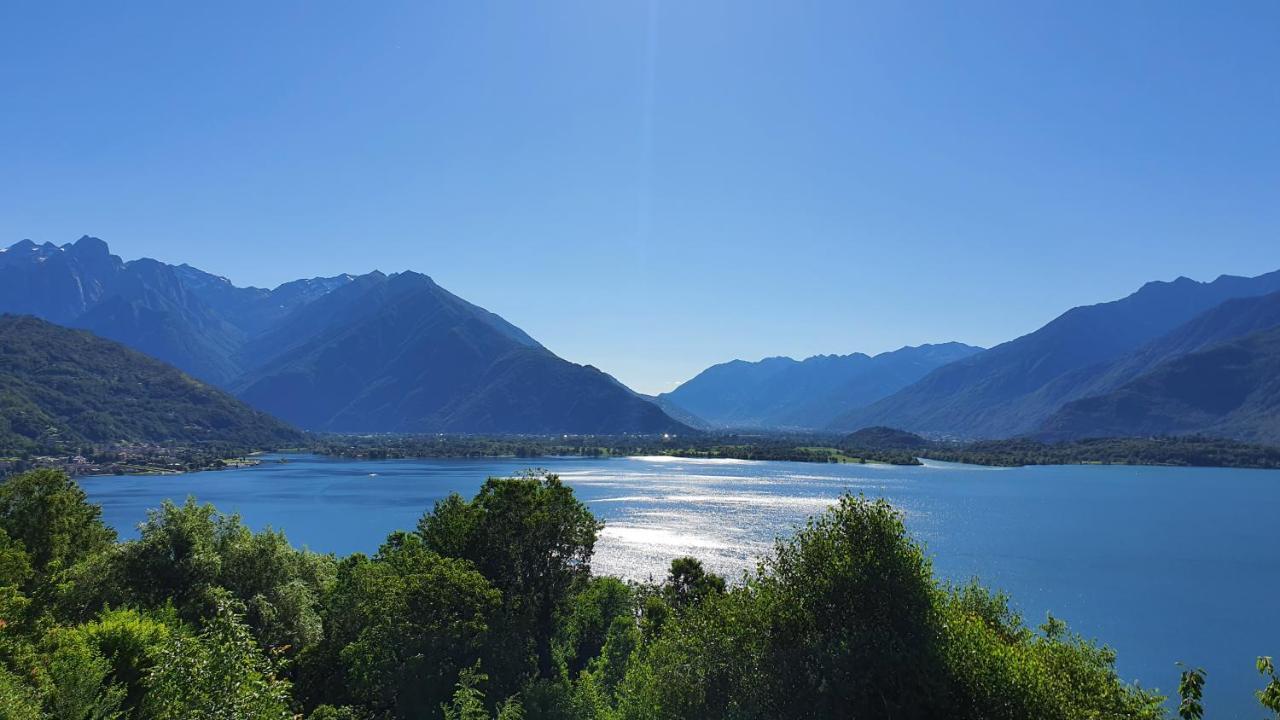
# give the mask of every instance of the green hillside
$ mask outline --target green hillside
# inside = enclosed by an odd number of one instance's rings
[[[1163,364],[1110,393],[1069,403],[1044,423],[1042,435],[1055,439],[1090,437],[1200,434],[1266,444],[1280,444],[1280,328],[1272,328],[1176,358]]]
[[[27,316],[0,315],[0,453],[73,449],[88,444],[128,441],[141,442],[223,443],[243,448],[261,448],[296,442],[302,437],[297,430],[157,360],[84,331],[72,330]]]

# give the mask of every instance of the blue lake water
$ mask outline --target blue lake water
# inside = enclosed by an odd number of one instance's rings
[[[411,529],[423,511],[453,490],[469,497],[488,476],[514,474],[533,463],[558,473],[606,524],[593,563],[594,571],[638,579],[661,578],[671,558],[694,554],[719,572],[735,578],[771,547],[773,537],[787,534],[846,490],[887,499],[904,512],[909,531],[926,546],[940,575],[960,581],[977,576],[986,585],[1005,590],[1031,624],[1038,625],[1049,610],[1086,636],[1101,638],[1117,650],[1122,676],[1168,692],[1176,691],[1177,660],[1204,667],[1208,673],[1206,701],[1209,717],[1258,717],[1252,691],[1261,686],[1253,665],[1257,654],[1280,654],[1280,558],[1276,532],[1280,515],[1280,471],[1133,467],[1072,466],[1002,469],[945,464],[904,467],[648,458],[608,459],[579,458],[357,461],[294,455],[282,464],[273,456],[254,468],[163,477],[102,477],[81,479],[92,500],[102,505],[105,519],[127,537],[161,499],[191,496],[241,514],[250,526],[282,528],[293,542],[325,553],[373,552],[391,529]]]

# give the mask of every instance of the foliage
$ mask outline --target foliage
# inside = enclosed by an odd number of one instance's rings
[[[354,554],[339,565],[336,579],[324,597],[325,619],[323,640],[306,651],[300,660],[300,692],[306,702],[362,705],[395,717],[414,718],[434,711],[449,698],[457,675],[480,659],[483,642],[500,602],[500,594],[466,562],[442,556],[428,549],[417,535],[396,532],[373,558]]]
[[[894,716],[918,716],[941,692],[934,672],[940,653],[936,643],[940,628],[936,597],[928,562],[920,548],[904,540],[905,533],[900,518],[885,501],[870,503],[846,496],[826,515],[813,520],[793,540],[780,542],[755,585],[763,611],[770,614],[763,639],[763,666],[776,668],[763,678],[768,687],[777,688],[773,703],[780,717],[797,717],[811,710],[829,717],[844,707],[857,717],[879,712]]]
[[[705,571],[701,562],[694,557],[680,557],[672,561],[665,585],[665,595],[673,607],[680,609],[700,603],[713,594],[721,594],[726,590],[726,584],[724,578]]]
[[[556,476],[530,474],[520,478],[489,478],[472,501],[463,501],[456,494],[440,503],[418,523],[418,532],[429,548],[444,555],[469,560],[503,595],[503,612],[499,624],[505,656],[531,650],[535,664],[530,670],[545,679],[554,676],[552,645],[556,621],[574,591],[590,578],[590,563],[600,523]],[[525,673],[524,668],[503,666],[502,671]],[[523,665],[518,655],[507,659]]]
[[[89,577],[75,584],[90,591],[80,598],[64,593],[63,603],[70,615],[72,605],[83,611],[106,604],[129,604],[150,608],[172,604],[181,619],[192,622],[212,617],[219,593],[228,592],[241,603],[245,620],[259,642],[270,648],[298,649],[319,639],[321,621],[315,609],[316,597],[331,571],[329,559],[292,548],[282,534],[268,530],[254,534],[244,527],[237,516],[220,514],[211,504],[200,505],[190,499],[181,506],[167,501],[140,526],[140,538],[126,543],[111,556],[90,559],[87,568],[72,568]]]
[[[31,560],[22,543],[11,538],[4,529],[0,527],[0,586],[24,587],[32,575]],[[4,489],[0,487],[0,493]]]
[[[618,710],[621,718],[819,718],[823,717],[978,718],[1160,718],[1159,699],[1124,685],[1116,678],[1110,652],[1065,634],[1056,623],[1052,634],[1036,635],[1027,630],[999,599],[973,587],[955,589],[938,586],[920,549],[905,536],[899,516],[886,504],[846,496],[837,508],[811,522],[792,539],[779,542],[776,551],[745,584],[669,618],[655,638],[640,649],[620,688]]]
[[[918,452],[923,458],[983,465],[1004,466],[1080,464],[1160,465],[1220,467],[1280,468],[1280,448],[1248,444],[1226,439],[1185,436],[1179,437],[1085,439],[1071,442],[1047,443],[1022,438],[976,442],[968,444],[938,443]]]
[[[15,674],[7,670],[0,668],[0,718],[7,720],[39,720],[41,716],[41,706],[38,694],[34,688],[26,684]]]
[[[1256,693],[1260,704],[1269,711],[1276,718],[1280,719],[1280,676],[1277,675],[1272,658],[1268,655],[1257,658],[1256,666],[1259,673],[1266,679],[1267,683],[1265,687]]]
[[[320,705],[311,714],[307,716],[308,720],[371,720],[373,716],[360,708],[349,706]]]
[[[1179,699],[1178,714],[1181,720],[1201,720],[1204,713],[1202,701],[1206,674],[1204,670],[1199,668],[1188,668],[1181,673],[1179,684]]]
[[[1110,464],[1280,468],[1280,448],[1217,438],[1190,436],[1138,438],[1105,438],[1049,443],[1027,438],[970,442],[932,441],[903,431],[875,426],[843,437],[809,434],[785,435],[702,434],[687,436],[509,436],[495,437],[438,435],[320,436],[309,449],[322,454],[369,459],[416,457],[537,457],[563,455],[594,457],[633,456],[661,456],[830,463],[837,462],[874,462],[901,465],[919,465],[919,458],[997,466],[1056,464]]]
[[[115,540],[115,532],[102,523],[100,507],[89,503],[83,490],[64,474],[51,470],[36,470],[12,477],[0,484],[0,530],[26,550],[34,571],[43,575],[71,565],[85,557],[109,547]]]
[[[107,662],[105,680],[122,689],[121,706],[128,713],[138,708],[145,693],[145,681],[163,650],[177,633],[183,632],[175,613],[170,609],[154,612],[146,612],[133,609],[105,610],[95,621],[61,631],[68,644],[91,648]]]
[[[524,714],[522,706],[517,697],[510,698],[499,705],[496,716],[491,716],[486,708],[484,693],[477,688],[479,684],[487,681],[488,677],[473,667],[461,671],[451,702],[442,705],[442,709],[444,720],[488,720],[492,717],[496,720],[523,720]]]
[[[276,665],[261,652],[230,602],[220,597],[214,616],[199,635],[177,634],[160,650],[147,679],[147,691],[144,706],[147,717],[157,720],[222,720],[229,718],[248,720],[287,720],[292,717],[289,707],[289,683],[276,678]]]
[[[409,435],[401,434],[374,436],[323,435],[315,438],[309,449],[321,454],[368,459],[383,459],[413,457],[511,457],[530,458],[567,455],[589,457],[656,456],[831,463],[870,461],[912,465],[920,464],[915,457],[907,453],[864,447],[854,456],[841,448],[839,437],[813,434],[721,434],[693,433],[682,435],[508,435],[491,437],[470,435]]]
[[[111,681],[112,667],[108,659],[81,636],[71,633],[56,633],[50,636],[46,669],[48,680],[46,691],[45,706],[51,716],[71,720],[112,720],[119,717],[126,690]]]
[[[553,656],[563,679],[573,679],[586,669],[590,661],[600,655],[616,622],[621,621],[624,626],[634,626],[634,594],[631,587],[616,578],[608,577],[593,577],[571,600],[559,620],[553,644]]]

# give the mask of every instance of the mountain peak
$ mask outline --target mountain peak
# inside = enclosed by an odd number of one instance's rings
[[[1170,281],[1161,280],[1149,281],[1142,285],[1133,295],[1144,295],[1154,293],[1169,291],[1176,291],[1193,286],[1205,284],[1185,276],[1180,276]]]
[[[422,273],[410,270],[405,270],[388,276],[390,280],[403,284],[413,284],[436,285],[431,277]]]
[[[175,268],[185,285],[194,289],[214,289],[224,291],[236,290],[234,284],[224,276],[214,275],[194,267],[184,262]],[[245,288],[252,292],[254,288]]]
[[[78,253],[104,256],[111,254],[107,243],[99,238],[87,235],[84,235],[74,243],[69,246]]]
[[[0,251],[1,252],[13,252],[17,253],[22,252],[29,252],[38,246],[30,239],[23,239]]]

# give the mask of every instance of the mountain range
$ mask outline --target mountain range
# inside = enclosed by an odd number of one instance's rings
[[[363,432],[620,433],[689,432],[689,428],[598,369],[564,361],[509,322],[444,290],[425,275],[414,273],[347,275],[297,280],[270,290],[232,285],[230,281],[186,265],[175,266],[148,259],[126,262],[111,254],[106,242],[88,236],[62,246],[21,241],[0,252],[0,312],[31,315],[62,325],[89,330],[171,364],[201,380],[232,391],[254,406],[308,430]]]
[[[838,419],[830,427],[846,431],[871,426],[890,426],[928,435],[971,439],[1007,437],[1053,431],[1044,425],[1065,404],[1114,390],[1174,358],[1273,325],[1280,312],[1272,295],[1280,290],[1280,271],[1252,278],[1223,276],[1211,282],[1197,282],[1183,277],[1171,282],[1151,282],[1124,299],[1072,309],[1034,332],[933,371],[914,384]],[[1116,425],[1101,425],[1092,429],[1074,424],[1072,434],[1119,433]],[[1136,426],[1124,434],[1143,432]]]
[[[1182,355],[1160,364],[1111,391],[1067,403],[1044,422],[1039,435],[1052,441],[1102,436],[1199,434],[1230,438],[1263,444],[1280,444],[1280,327],[1274,327]]]
[[[1201,434],[1262,443],[1276,442],[1280,401],[1269,371],[1279,359],[1267,332],[1280,326],[1280,271],[1250,278],[1223,276],[1209,283],[1184,279],[1149,283],[1124,299],[1071,309],[1035,332],[986,350],[956,343],[907,348],[881,355],[819,356],[800,361],[778,356],[753,363],[738,360],[713,366],[659,399],[675,415],[681,410],[718,428],[797,430],[819,428],[840,434],[864,428],[897,428],[938,438],[989,439],[1025,436],[1047,440],[1073,440],[1094,437]]]
[[[711,426],[720,428],[805,430],[824,428],[845,413],[878,400],[918,380],[934,369],[978,353],[983,349],[956,342],[902,348],[873,356],[861,353],[813,356],[801,361],[786,357],[774,357],[755,362],[736,360],[712,366],[670,392],[658,397],[665,407],[680,408]]]
[[[304,429],[341,432],[422,432],[532,434],[689,433],[693,428],[847,432],[870,427],[895,428],[936,438],[989,439],[1023,436],[1044,439],[1201,433],[1257,442],[1279,442],[1280,393],[1275,387],[1280,319],[1280,272],[1199,282],[1187,278],[1148,283],[1124,298],[1069,310],[1036,331],[986,350],[956,342],[908,347],[874,356],[860,353],[726,362],[708,368],[674,390],[655,397],[639,395],[599,369],[565,361],[512,323],[443,289],[429,277],[412,271],[297,279],[272,289],[241,287],[197,268],[145,259],[122,262],[101,239],[87,237],[63,246],[22,241],[0,251],[0,312],[30,315],[116,341],[235,395],[253,407]],[[67,436],[90,437],[68,425]],[[51,332],[31,335],[54,342]]]

